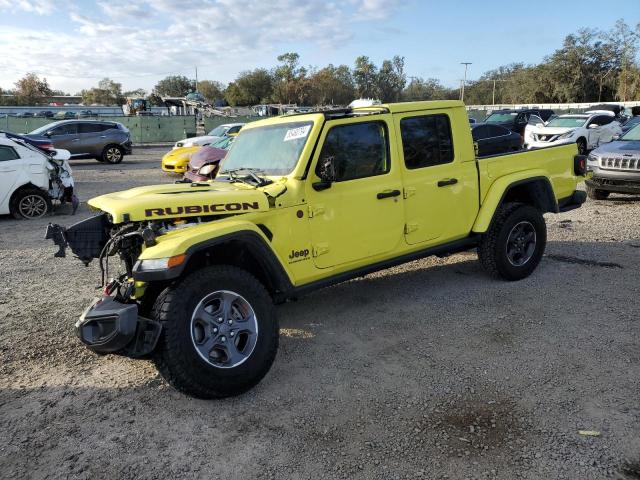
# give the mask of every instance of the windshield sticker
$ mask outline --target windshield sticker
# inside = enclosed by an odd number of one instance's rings
[[[305,138],[308,134],[311,128],[311,125],[307,125],[305,126],[299,127],[287,130],[283,141],[285,142],[302,138]]]

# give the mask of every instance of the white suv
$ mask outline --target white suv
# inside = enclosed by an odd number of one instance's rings
[[[604,111],[590,111],[583,114],[568,114],[555,117],[546,124],[537,124],[534,128],[527,129],[525,141],[528,149],[545,147],[576,142],[579,154],[584,154],[604,143],[608,143],[622,134],[622,127],[612,112],[603,110]]]
[[[71,154],[65,150],[55,150],[52,157],[26,142],[10,138],[0,132],[0,214],[11,214],[18,219],[22,218],[31,219],[39,218],[50,212],[52,208],[52,201],[70,202],[73,206],[75,212],[78,202],[73,192],[74,182],[68,162]]]

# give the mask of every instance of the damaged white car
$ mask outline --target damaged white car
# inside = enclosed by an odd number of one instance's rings
[[[17,219],[33,219],[42,217],[52,211],[54,201],[71,204],[74,214],[79,203],[74,191],[74,182],[68,160],[71,154],[66,150],[53,150],[46,152],[24,141],[0,133],[0,214],[11,214]]]
[[[590,150],[596,148],[601,144],[610,142],[621,135],[623,129],[613,113],[604,111],[590,111],[583,114],[572,114],[562,115],[552,119],[546,124],[537,124],[534,128],[529,128],[525,134],[525,142],[528,149],[541,148],[570,143],[577,143],[579,154],[585,154]]]

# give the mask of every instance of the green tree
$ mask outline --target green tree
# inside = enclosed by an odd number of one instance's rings
[[[143,88],[139,88],[133,90],[127,91],[122,94],[125,98],[127,97],[138,98],[142,98],[146,97],[146,90],[142,89]]]
[[[198,90],[205,98],[209,103],[213,103],[224,98],[224,93],[225,87],[221,82],[208,80],[198,81]]]
[[[376,85],[377,95],[380,100],[384,102],[395,102],[399,100],[403,90],[406,85],[406,75],[404,71],[404,58],[397,55],[391,60],[384,60],[376,77]]]
[[[154,88],[154,91],[157,95],[165,97],[183,97],[195,90],[195,81],[184,76],[167,76],[156,84]]]
[[[240,73],[234,82],[230,83],[225,91],[225,99],[229,105],[235,106],[242,105],[252,105],[267,102],[273,92],[273,80],[271,74],[265,69],[256,69],[252,71],[247,71]]]
[[[356,88],[357,95],[361,98],[375,98],[377,95],[377,89],[376,85],[377,79],[377,66],[366,56],[358,56],[355,61],[355,66],[353,72],[353,76]]]
[[[98,84],[98,86],[80,92],[84,104],[89,105],[95,104],[106,105],[121,105],[125,103],[125,99],[122,93],[122,85],[108,78],[103,78]]]
[[[433,78],[429,78],[425,80],[419,77],[413,77],[411,81],[402,92],[402,101],[419,101],[445,99],[449,98],[448,94],[449,92],[440,82],[438,79]]]
[[[35,105],[41,103],[47,99],[45,98],[52,94],[52,91],[48,84],[46,78],[41,79],[34,73],[27,73],[26,75],[15,83],[14,95],[16,103],[24,105]]]
[[[310,83],[311,89],[310,100],[310,104],[321,105],[333,104],[338,105],[347,105],[355,98],[356,92],[353,77],[350,68],[344,64],[336,67],[330,63],[328,66],[313,73],[310,78]]]

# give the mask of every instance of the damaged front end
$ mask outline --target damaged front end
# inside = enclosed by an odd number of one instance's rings
[[[48,224],[45,239],[51,239],[58,248],[55,257],[65,257],[67,248],[87,266],[94,258],[99,261],[102,277],[103,297],[94,301],[75,324],[77,335],[88,348],[97,353],[116,353],[132,357],[139,357],[147,355],[155,348],[161,332],[161,323],[138,315],[139,306],[135,296],[135,283],[133,279],[133,267],[145,243],[149,246],[155,242],[153,233],[148,231],[149,227],[136,223],[114,226],[107,213],[101,213],[66,228],[56,224]],[[125,270],[113,278],[109,278],[109,256],[118,255]]]

